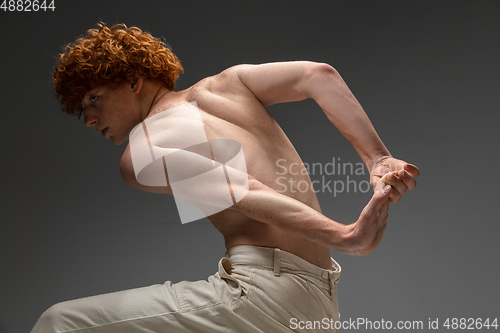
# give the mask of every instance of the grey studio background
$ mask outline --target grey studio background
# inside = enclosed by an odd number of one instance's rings
[[[123,22],[166,38],[186,70],[176,84],[179,90],[235,64],[291,60],[309,60],[330,63],[339,71],[368,114],[392,155],[416,164],[422,172],[416,190],[407,194],[400,203],[391,206],[387,231],[379,248],[367,257],[353,257],[331,252],[344,269],[338,291],[342,320],[365,318],[374,321],[422,321],[427,332],[429,318],[443,323],[448,318],[499,318],[499,270],[498,165],[498,128],[500,97],[500,1],[197,1],[55,1],[56,11],[26,13],[0,10],[0,65],[2,181],[0,248],[0,333],[28,333],[41,313],[51,305],[66,300],[171,281],[205,279],[214,272],[225,250],[223,239],[206,219],[181,226],[173,198],[138,191],[122,181],[118,167],[125,145],[116,146],[79,120],[62,113],[54,97],[50,79],[55,57],[63,44],[70,42],[101,20],[110,24]],[[287,133],[305,162],[326,164],[334,159],[353,164],[361,161],[350,144],[334,129],[315,102],[309,101],[270,107],[270,111]],[[372,194],[359,191],[336,193],[320,188],[318,195],[324,214],[341,223],[353,223]],[[347,180],[345,175],[327,176],[329,180]],[[357,183],[369,177],[356,175]]]

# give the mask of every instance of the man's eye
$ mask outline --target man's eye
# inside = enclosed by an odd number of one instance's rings
[[[91,96],[90,99],[91,102],[93,103],[97,100],[98,96]]]

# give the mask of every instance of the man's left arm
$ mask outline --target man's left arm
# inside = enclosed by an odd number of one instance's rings
[[[261,102],[265,106],[280,103],[304,100],[308,98],[314,99],[337,129],[351,142],[370,172],[370,184],[375,188],[385,174],[391,173],[385,178],[393,188],[390,198],[390,202],[397,202],[406,191],[414,189],[416,185],[414,178],[420,174],[416,166],[397,159],[393,158],[378,135],[367,115],[338,72],[328,64],[305,61],[291,62],[271,63],[259,65],[240,65],[233,68],[241,81]]]

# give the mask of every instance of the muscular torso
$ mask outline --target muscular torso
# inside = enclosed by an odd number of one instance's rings
[[[248,174],[274,190],[298,200],[320,212],[320,207],[307,172],[299,172],[297,165],[302,165],[302,161],[288,138],[263,105],[241,82],[238,77],[227,71],[216,76],[205,79],[183,91],[169,94],[169,98],[161,99],[149,113],[148,118],[172,107],[191,102],[196,102],[208,140],[217,139],[233,139],[241,144]],[[320,267],[331,269],[330,253],[328,249],[313,242],[272,225],[260,222],[249,218],[235,209],[226,209],[208,217],[212,223],[223,235],[227,248],[237,245],[252,245],[278,248],[295,254]],[[136,182],[132,165],[129,145],[122,158],[121,171],[125,180],[135,187],[146,191],[173,194],[169,188],[142,186]],[[179,131],[181,126],[175,126],[177,119],[172,119],[169,135],[176,135],[175,131]],[[293,186],[302,181],[310,184],[305,192],[303,185],[300,190]],[[295,163],[291,173],[289,166]],[[185,123],[182,131],[186,132]]]

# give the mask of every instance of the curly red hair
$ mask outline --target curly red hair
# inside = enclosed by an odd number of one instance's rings
[[[178,58],[171,52],[171,48],[160,38],[156,38],[136,27],[127,28],[126,24],[118,24],[109,28],[103,23],[99,23],[99,29],[91,29],[87,31],[87,36],[77,39],[73,45],[69,44],[65,46],[63,53],[59,55],[58,63],[53,74],[53,82],[57,98],[63,106],[63,111],[73,115],[79,115],[82,111],[81,100],[90,87],[110,84],[115,85],[128,81],[138,75],[161,81],[170,90],[175,90],[175,82],[183,68]]]

